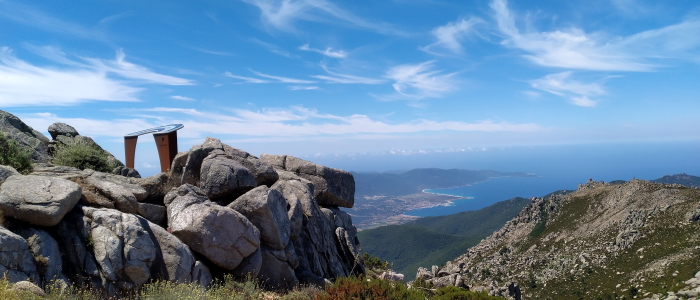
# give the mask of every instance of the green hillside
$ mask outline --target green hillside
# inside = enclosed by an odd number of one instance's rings
[[[671,175],[666,175],[660,178],[650,181],[654,182],[661,183],[675,184],[679,184],[691,187],[700,187],[700,177],[686,174],[682,172],[681,174]]]
[[[359,232],[358,237],[361,243],[362,250],[380,258],[392,262],[396,271],[405,274],[408,280],[412,280],[418,267],[429,267],[433,265],[439,265],[464,253],[470,247],[475,245],[490,234],[499,229],[509,220],[518,214],[525,205],[529,204],[531,200],[517,197],[509,200],[503,201],[477,211],[470,211],[444,216],[422,218],[403,225],[386,226]]]

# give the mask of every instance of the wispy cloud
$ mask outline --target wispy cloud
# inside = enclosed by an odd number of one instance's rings
[[[256,78],[241,76],[235,75],[227,71],[222,75],[229,77],[242,80],[246,83],[269,83],[270,81]]]
[[[391,24],[373,22],[357,16],[352,13],[337,6],[330,1],[322,0],[241,0],[247,3],[257,6],[260,10],[263,23],[278,30],[285,31],[294,31],[294,23],[298,20],[303,20],[313,22],[323,22],[328,23],[335,22],[356,27],[368,29],[382,34],[399,35],[406,35],[406,33],[397,29]]]
[[[337,73],[329,70],[327,66],[321,63],[321,67],[331,76],[323,75],[313,75],[310,77],[323,80],[327,83],[353,84],[381,84],[387,81],[383,79],[378,79],[346,74]]]
[[[188,97],[176,95],[172,95],[174,96],[170,96],[170,98],[183,101],[195,101],[195,99]]]
[[[316,81],[305,80],[286,77],[277,76],[266,74],[252,70],[251,71],[251,72],[258,76],[262,77],[276,80],[277,82],[284,83],[306,84],[309,84],[316,83]]]
[[[445,94],[456,89],[456,82],[453,77],[458,73],[441,74],[440,70],[433,70],[434,61],[428,61],[418,64],[408,64],[396,66],[390,69],[385,76],[385,77],[394,81],[393,88],[401,95],[410,99],[437,98],[441,97]]]
[[[0,15],[3,19],[10,20],[14,22],[33,27],[43,31],[89,39],[94,40],[105,41],[106,34],[98,29],[84,26],[73,22],[61,20],[43,12],[31,6],[15,2],[5,1],[0,1]]]
[[[297,106],[285,109],[279,108],[269,108],[256,111],[240,109],[231,109],[229,114],[191,109],[169,108],[162,107],[158,108],[127,110],[130,114],[140,115],[138,118],[124,118],[112,120],[94,120],[78,118],[64,118],[48,113],[22,115],[23,121],[26,117],[30,124],[45,128],[54,122],[62,122],[70,124],[83,134],[94,136],[118,136],[162,123],[178,123],[187,124],[181,133],[187,137],[218,136],[225,138],[231,136],[241,136],[267,138],[284,137],[308,137],[306,138],[376,134],[411,133],[446,131],[471,132],[535,132],[544,130],[540,125],[532,123],[519,124],[486,120],[471,123],[459,121],[439,121],[420,119],[405,122],[391,123],[374,119],[366,115],[357,114],[349,115],[336,115],[320,113],[314,109]],[[120,132],[114,133],[115,124],[130,124],[126,126],[120,126]],[[148,113],[148,118],[143,114]]]
[[[82,61],[69,59],[62,53],[53,48],[46,48],[46,57],[57,63],[58,65],[43,67],[32,65],[15,57],[9,47],[1,47],[0,53],[0,105],[5,107],[16,106],[59,106],[72,105],[87,101],[138,101],[137,94],[144,89],[134,85],[151,84],[180,85],[192,84],[191,80],[159,74],[141,66],[127,62],[123,51],[118,51],[115,60],[109,60],[80,57]],[[109,75],[120,77],[120,79],[111,78]]]
[[[318,53],[322,54],[322,55],[334,58],[344,58],[348,55],[345,51],[341,50],[335,51],[330,47],[328,47],[324,50],[316,49],[317,48],[312,48],[307,44],[300,46],[298,49],[305,51],[317,52]]]
[[[595,107],[599,102],[592,100],[588,97],[603,95],[606,93],[602,86],[598,83],[584,83],[571,79],[572,72],[568,71],[566,72],[557,73],[547,75],[542,78],[531,81],[529,82],[533,88],[548,92],[563,97],[569,98],[571,103],[578,106],[587,107]]]
[[[494,0],[490,5],[494,11],[499,31],[504,37],[502,44],[506,46],[520,49],[528,53],[524,57],[536,64],[544,66],[588,70],[623,71],[651,71],[660,66],[659,61],[670,58],[678,58],[692,60],[697,58],[700,41],[700,20],[689,20],[673,25],[657,29],[645,31],[626,37],[607,36],[602,33],[590,34],[579,28],[574,27],[546,32],[539,32],[529,28],[523,32],[516,26],[515,15],[508,9],[506,0]]]
[[[462,42],[469,36],[476,33],[475,26],[485,22],[481,19],[476,17],[471,17],[467,19],[462,18],[458,20],[436,28],[431,31],[431,33],[437,41],[421,49],[431,52],[432,48],[441,47],[445,48],[454,53],[458,54],[463,53],[463,49]]]

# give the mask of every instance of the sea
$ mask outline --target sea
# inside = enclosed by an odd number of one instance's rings
[[[574,145],[558,145],[472,148],[464,151],[457,149],[443,149],[409,152],[409,154],[381,153],[369,153],[360,155],[306,158],[321,164],[350,171],[399,172],[416,168],[431,168],[485,170],[493,170],[507,172],[522,172],[531,174],[535,177],[508,177],[494,178],[468,186],[445,189],[433,189],[424,191],[470,198],[453,202],[452,206],[443,206],[413,210],[405,214],[422,217],[446,215],[471,210],[476,210],[513,197],[539,197],[558,190],[572,190],[591,179],[597,181],[630,180],[634,178],[652,180],[663,176],[684,173],[700,177],[700,141],[670,141],[668,142],[638,142]]]

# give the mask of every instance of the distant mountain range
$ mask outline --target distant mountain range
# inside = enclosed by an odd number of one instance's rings
[[[652,182],[663,183],[675,184],[679,184],[691,187],[700,187],[700,177],[686,174],[685,172],[680,174],[672,175],[666,175],[658,179],[652,181]]]

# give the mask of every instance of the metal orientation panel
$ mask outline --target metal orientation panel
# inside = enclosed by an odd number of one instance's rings
[[[183,128],[184,124],[171,124],[143,130],[128,134],[124,136],[125,146],[126,166],[129,168],[134,168],[135,152],[138,136],[146,134],[153,133],[159,156],[161,168],[161,172],[165,172],[169,170],[173,160],[178,151],[177,150],[177,130]]]

